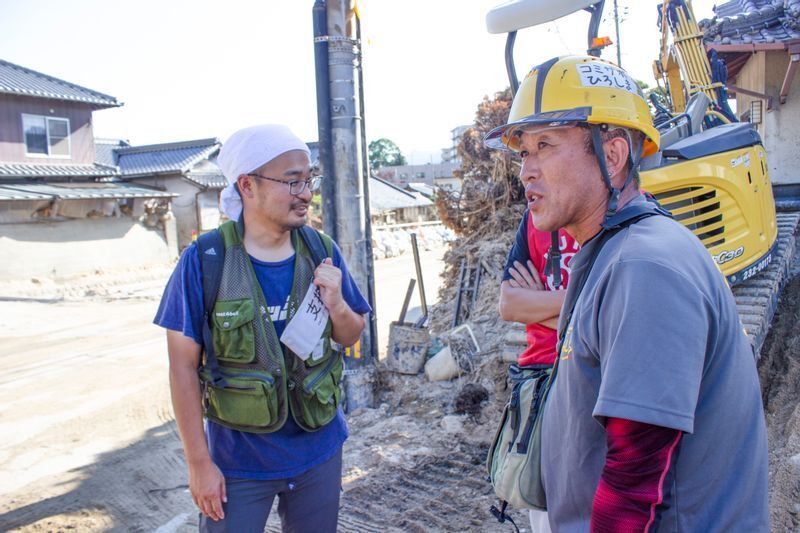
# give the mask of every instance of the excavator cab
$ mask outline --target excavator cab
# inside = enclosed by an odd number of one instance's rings
[[[656,122],[661,138],[660,152],[642,160],[640,176],[642,188],[653,194],[672,215],[699,238],[732,286],[747,280],[769,265],[775,251],[777,228],[775,206],[764,147],[759,135],[748,123],[731,122],[729,114],[725,116],[718,111],[722,106],[715,101],[725,84],[711,81],[711,70],[691,8],[684,0],[666,0],[661,9],[663,31],[671,29],[681,46],[670,51],[671,65],[681,65],[681,70],[662,73],[669,83],[675,113],[660,107]],[[588,54],[598,56],[608,40],[596,38],[604,1],[570,0],[511,0],[492,9],[485,17],[489,33],[507,33],[506,66],[513,93],[519,86],[513,61],[513,47],[517,30],[552,21],[580,10],[591,13],[588,35]],[[663,33],[662,47],[666,46],[666,33]]]

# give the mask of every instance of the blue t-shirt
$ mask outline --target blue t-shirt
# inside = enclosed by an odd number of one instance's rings
[[[257,479],[283,479],[296,476],[326,461],[338,451],[349,434],[341,409],[331,422],[316,432],[304,432],[294,421],[290,413],[284,426],[274,433],[264,434],[249,433],[230,429],[209,420],[206,426],[209,449],[213,460],[226,477]],[[196,246],[190,246],[183,253],[167,285],[154,321],[157,325],[180,332],[202,345],[203,296],[200,263]],[[255,273],[266,299],[269,311],[278,336],[282,334],[286,321],[286,311],[294,274],[294,255],[284,261],[269,263],[251,258]],[[348,271],[338,248],[334,242],[332,261],[342,272],[342,296],[354,312],[364,314],[372,311]]]

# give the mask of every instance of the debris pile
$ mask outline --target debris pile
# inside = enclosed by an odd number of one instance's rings
[[[372,247],[374,259],[380,259],[402,255],[411,251],[411,233],[416,233],[421,249],[428,250],[437,249],[454,240],[455,236],[453,231],[441,225],[432,225],[409,228],[396,228],[392,229],[375,227],[372,234]]]
[[[441,220],[459,236],[445,256],[444,280],[439,296],[440,304],[433,309],[431,316],[431,331],[441,335],[464,321],[471,325],[481,347],[477,359],[501,353],[504,335],[514,326],[501,320],[498,314],[499,289],[506,258],[513,244],[515,233],[524,212],[524,190],[518,178],[519,163],[510,153],[485,149],[482,138],[492,129],[504,123],[509,111],[512,99],[510,89],[495,93],[494,98],[485,97],[477,109],[474,125],[463,133],[457,148],[461,161],[461,169],[455,173],[462,181],[461,192],[439,191],[436,201]]]

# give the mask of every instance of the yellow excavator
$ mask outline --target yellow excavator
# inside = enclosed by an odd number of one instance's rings
[[[774,256],[777,231],[775,205],[766,159],[766,153],[759,135],[748,123],[739,123],[728,106],[724,83],[725,68],[715,57],[709,61],[689,0],[665,0],[659,7],[661,32],[661,53],[654,66],[655,76],[666,97],[663,102],[651,97],[655,113],[654,121],[661,135],[661,150],[654,155],[642,160],[640,176],[643,189],[653,194],[665,208],[700,239],[732,286],[747,280],[768,266]],[[583,9],[591,14],[588,35],[588,54],[598,56],[610,40],[597,34],[605,1],[577,0],[511,0],[491,10],[485,19],[489,33],[507,33],[506,66],[513,92],[519,86],[513,61],[514,42],[518,30],[550,22]]]

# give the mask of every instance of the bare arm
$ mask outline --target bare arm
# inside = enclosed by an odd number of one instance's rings
[[[500,315],[504,320],[529,324],[539,323],[555,329],[565,296],[565,291],[548,291],[539,279],[532,263],[528,261],[526,266],[516,261],[509,271],[513,279],[502,282],[500,298]]]
[[[351,346],[357,342],[365,326],[366,321],[363,316],[353,311],[342,296],[342,271],[333,265],[331,258],[326,258],[316,269],[313,283],[320,288],[320,296],[329,312],[333,327],[332,334],[333,340],[344,346]]]
[[[357,342],[365,326],[366,321],[364,317],[351,310],[347,304],[343,302],[342,308],[330,312],[330,316],[333,326],[332,335],[332,339],[343,346],[352,346]]]
[[[539,291],[528,289],[511,287],[508,281],[504,281],[501,285],[500,300],[500,315],[504,320],[527,324],[540,323],[552,328],[557,322],[560,311],[564,301],[565,291]]]
[[[222,503],[226,501],[224,476],[211,459],[203,429],[200,383],[197,372],[200,359],[201,347],[192,339],[177,331],[167,330],[167,340],[169,356],[169,377],[173,407],[189,470],[189,485],[193,500],[203,514],[215,520],[224,518]]]

